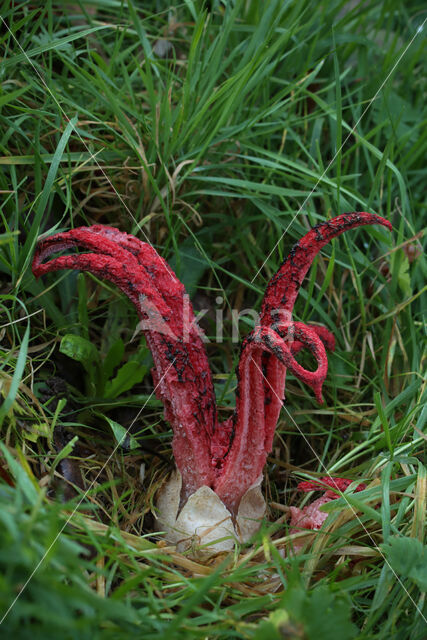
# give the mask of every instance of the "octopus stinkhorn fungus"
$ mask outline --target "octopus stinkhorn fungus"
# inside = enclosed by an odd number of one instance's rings
[[[194,542],[194,535],[204,545],[214,545],[215,551],[232,549],[236,540],[245,541],[255,532],[265,512],[265,504],[260,488],[263,470],[272,442],[284,395],[286,370],[311,387],[318,401],[322,403],[322,385],[327,373],[327,358],[325,348],[334,349],[334,338],[326,328],[292,321],[291,315],[299,288],[316,254],[333,238],[360,225],[381,224],[391,229],[390,223],[377,215],[362,212],[344,214],[314,227],[297,243],[269,283],[263,300],[259,324],[243,341],[237,372],[236,408],[233,417],[223,422],[218,421],[213,383],[204,344],[191,307],[186,300],[184,286],[152,246],[114,228],[100,225],[78,228],[43,239],[38,243],[33,262],[33,274],[38,277],[48,272],[63,269],[85,270],[116,284],[136,306],[154,362],[152,373],[156,394],[163,401],[166,419],[173,428],[173,449],[177,470],[161,491],[158,500],[158,523],[170,542],[180,543],[182,548]],[[305,370],[294,357],[302,348],[310,349],[317,362],[317,370]],[[50,255],[73,247],[84,249],[86,253],[60,256],[44,262]]]

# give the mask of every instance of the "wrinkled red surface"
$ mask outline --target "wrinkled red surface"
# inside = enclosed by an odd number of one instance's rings
[[[344,492],[350,485],[353,481],[349,479],[343,478],[322,477],[315,481],[303,481],[298,484],[297,489],[304,492],[316,491],[321,490],[325,491],[326,487],[330,487],[333,491],[334,489],[338,492]],[[366,489],[365,483],[361,483],[356,487],[355,491],[358,492]],[[335,497],[339,497],[337,494]]]
[[[379,224],[391,229],[391,223],[376,215],[362,212],[344,214],[314,227],[295,245],[267,287],[262,304],[260,324],[251,335],[259,335],[261,340],[255,340],[248,336],[243,344],[238,370],[238,384],[234,425],[235,436],[224,464],[224,469],[215,489],[223,498],[226,504],[236,505],[247,488],[256,481],[272,448],[273,436],[284,398],[286,371],[289,367],[294,375],[311,386],[320,402],[322,385],[327,369],[326,353],[317,346],[317,355],[314,350],[314,340],[308,336],[315,332],[327,348],[334,350],[334,337],[325,327],[307,326],[291,321],[293,306],[302,282],[315,256],[330,240],[346,231],[362,225]],[[283,350],[283,342],[286,338],[289,344],[289,330],[298,324],[300,333],[295,335],[296,341],[290,344],[291,352],[295,355],[303,346],[302,335],[306,332],[308,339],[303,345],[312,351],[318,363],[318,369],[314,372],[291,368],[281,355]]]
[[[230,450],[225,460],[223,470],[215,485],[215,491],[232,510],[236,510],[240,501],[242,484],[247,488],[254,483],[262,472],[272,441],[276,424],[267,425],[265,421],[265,404],[264,381],[262,373],[262,362],[263,354],[270,353],[297,377],[312,388],[319,402],[322,402],[321,387],[327,372],[327,359],[324,345],[317,332],[303,323],[296,322],[288,324],[293,333],[287,340],[279,335],[269,327],[257,327],[244,341],[238,368],[239,392],[236,398],[236,423],[234,439]],[[314,355],[318,364],[316,371],[307,371],[294,359],[294,350],[299,350],[303,346],[307,347]],[[296,348],[292,348],[294,338],[297,342]],[[252,482],[248,484],[246,478],[250,478]]]
[[[337,495],[330,491],[326,493],[302,509],[291,506],[290,509],[291,517],[289,534],[297,533],[304,529],[313,530],[319,530],[328,516],[328,513],[320,511],[320,507],[338,497]]]
[[[183,477],[183,500],[203,484],[212,487],[235,515],[242,496],[261,474],[272,445],[274,432],[284,396],[286,369],[312,388],[318,401],[322,402],[322,385],[327,372],[327,360],[325,348],[334,349],[334,337],[326,328],[292,321],[291,314],[299,288],[314,258],[325,244],[345,231],[365,224],[381,224],[391,229],[390,223],[376,215],[365,213],[352,213],[342,215],[314,227],[294,247],[267,287],[262,306],[260,324],[243,342],[237,373],[236,409],[233,418],[218,424],[212,378],[204,346],[183,286],[167,264],[149,244],[111,227],[96,225],[55,235],[39,241],[33,261],[33,272],[36,277],[60,269],[86,270],[116,284],[136,306],[154,361],[153,377],[156,393],[163,401],[166,419],[170,422],[174,432],[173,450],[177,466]],[[307,371],[293,357],[303,348],[309,348],[318,363],[315,371]],[[84,248],[88,253],[60,256],[44,262],[52,254],[73,247]]]
[[[112,228],[97,225],[87,228],[78,228],[68,232],[54,235],[39,242],[33,261],[33,272],[36,277],[60,269],[86,270],[117,285],[134,304],[142,321],[149,321],[161,330],[144,330],[155,364],[153,375],[157,395],[162,399],[165,407],[165,416],[174,430],[173,449],[176,462],[182,474],[186,495],[192,494],[198,487],[205,485],[212,486],[214,477],[210,452],[210,439],[216,427],[216,408],[212,380],[205,349],[194,322],[194,316],[191,305],[183,311],[185,289],[168,265],[157,253],[154,248],[132,236]],[[52,254],[73,247],[85,248],[89,253],[61,256],[44,263],[45,259]],[[185,310],[187,317],[186,330],[183,315]]]
[[[345,491],[353,481],[349,479],[343,478],[323,477],[315,481],[303,481],[298,484],[297,489],[306,492],[322,490],[324,494],[306,506],[302,509],[295,507],[290,507],[291,519],[289,525],[289,534],[293,534],[305,530],[319,530],[328,516],[328,513],[320,510],[320,507],[340,497],[340,493]],[[293,544],[293,551],[298,552],[305,544],[297,540]],[[367,486],[361,482],[354,491],[358,492],[364,490]]]

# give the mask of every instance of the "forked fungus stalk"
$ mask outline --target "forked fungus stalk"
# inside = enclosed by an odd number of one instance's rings
[[[344,214],[314,227],[292,248],[289,255],[269,283],[263,300],[259,325],[244,339],[237,371],[236,409],[232,418],[223,422],[218,421],[212,377],[204,345],[190,305],[185,304],[184,286],[152,246],[111,227],[99,225],[79,228],[43,239],[38,244],[33,262],[33,274],[38,277],[50,271],[69,269],[88,271],[117,285],[135,305],[154,361],[153,378],[156,393],[164,405],[166,419],[171,425],[174,433],[172,445],[178,474],[159,501],[160,521],[173,542],[206,531],[205,543],[227,534],[245,539],[255,530],[265,507],[259,488],[266,459],[272,448],[274,433],[284,396],[287,369],[312,388],[318,401],[322,403],[322,385],[327,373],[326,348],[334,350],[334,336],[325,328],[292,321],[293,306],[301,284],[314,258],[324,245],[343,232],[362,225],[381,224],[391,229],[390,223],[377,215],[364,212]],[[303,348],[310,350],[318,363],[315,371],[306,370],[295,360],[295,355]],[[74,247],[84,249],[87,253],[60,256],[44,262],[51,254]],[[215,530],[215,523],[225,519],[228,523]],[[217,503],[218,513],[210,504],[211,499]],[[199,522],[197,512],[205,511]],[[231,548],[228,543],[216,548]]]

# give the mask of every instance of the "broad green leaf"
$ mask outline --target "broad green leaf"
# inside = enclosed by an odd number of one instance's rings
[[[282,600],[282,606],[289,616],[290,621],[296,625],[300,625],[300,631],[306,632],[304,636],[308,640],[329,640],[336,637],[340,640],[350,640],[357,636],[357,630],[351,621],[351,605],[350,600],[347,596],[334,593],[327,587],[322,585],[307,593],[298,584],[287,590]]]
[[[110,348],[103,362],[102,369],[103,374],[105,381],[109,379],[113,373],[114,369],[119,365],[123,357],[124,353],[124,343],[120,338],[114,342]]]
[[[401,577],[409,578],[413,580],[422,591],[427,591],[427,554],[426,547],[419,539],[402,536],[403,537],[390,537],[387,545],[382,545],[382,549],[391,565],[393,570]]]
[[[141,365],[135,361],[129,361],[120,368],[116,376],[106,384],[104,394],[105,398],[113,398],[132,388],[136,384],[142,381],[143,378],[147,371],[147,367]]]
[[[129,445],[129,449],[133,450],[139,447],[137,440],[130,434],[128,432],[122,425],[115,421],[104,415],[104,419],[108,422],[112,430],[114,436],[118,444],[123,446],[126,440],[128,439]]]
[[[72,334],[67,334],[61,339],[60,352],[77,361],[81,362],[88,373],[92,373],[93,365],[99,363],[99,355],[93,343],[83,337]]]

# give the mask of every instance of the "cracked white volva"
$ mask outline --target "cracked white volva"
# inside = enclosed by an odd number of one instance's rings
[[[159,491],[157,499],[156,524],[157,531],[163,531],[168,542],[176,545],[177,551],[181,552],[197,546],[199,550],[211,553],[229,551],[233,550],[236,545],[248,542],[255,533],[259,530],[261,522],[266,513],[266,504],[261,491],[262,476],[247,490],[241,499],[235,519],[216,493],[209,487],[203,486],[190,496],[179,510],[182,482],[182,476],[177,469]]]

